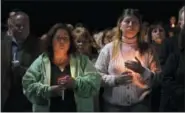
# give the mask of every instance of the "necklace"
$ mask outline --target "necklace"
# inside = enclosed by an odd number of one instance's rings
[[[64,72],[65,68],[59,67],[60,71],[63,72]]]
[[[69,63],[70,62],[67,62],[62,65],[58,65],[59,68],[61,72],[65,72],[64,71],[66,67]]]

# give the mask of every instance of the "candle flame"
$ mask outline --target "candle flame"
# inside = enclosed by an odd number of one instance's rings
[[[173,25],[170,27],[174,28],[175,26],[175,24],[171,24]]]

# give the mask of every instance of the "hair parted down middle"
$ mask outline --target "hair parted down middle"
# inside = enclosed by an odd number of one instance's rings
[[[139,10],[135,9],[125,9],[122,14],[119,18],[117,24],[117,30],[114,36],[113,47],[113,53],[112,58],[116,58],[114,57],[118,54],[119,48],[121,44],[122,31],[120,30],[120,26],[123,19],[127,16],[136,16],[134,17],[138,18],[140,25],[140,30],[137,34],[137,41],[139,50],[142,55],[147,49],[148,51],[149,46],[143,39],[141,36],[141,31],[140,33],[141,29],[142,21],[141,17],[139,13]]]

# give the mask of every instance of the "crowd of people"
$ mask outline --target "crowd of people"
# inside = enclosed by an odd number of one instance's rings
[[[30,19],[28,14],[20,10],[14,10],[10,12],[7,21],[7,29],[2,33],[1,42],[1,60],[2,64],[1,69],[1,112],[91,112],[159,112],[177,112],[184,111],[184,94],[185,56],[184,52],[185,42],[185,5],[179,11],[178,24],[174,16],[171,17],[169,25],[165,25],[159,21],[153,23],[143,22],[141,15],[137,9],[125,9],[119,18],[115,27],[106,29],[98,32],[91,32],[81,23],[74,25],[63,23],[57,23],[50,28],[50,30],[39,38],[30,35]]]

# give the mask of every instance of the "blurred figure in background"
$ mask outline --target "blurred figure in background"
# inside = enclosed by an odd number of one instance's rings
[[[104,34],[104,31],[100,31],[102,32],[99,32],[93,35],[93,39],[94,38],[96,43],[98,47],[97,48],[98,53],[99,53],[102,47],[102,38]]]
[[[161,71],[159,63],[154,49],[152,48],[145,42],[141,38],[141,33],[140,35],[141,29],[142,21],[138,10],[132,9],[125,9],[118,23],[118,28],[115,37],[114,41],[104,46],[100,53],[95,65],[96,68],[100,73],[102,77],[102,86],[104,87],[103,98],[104,99],[103,110],[105,112],[145,112],[150,111],[150,96],[151,88],[155,85],[159,83],[162,78],[160,74]]]
[[[30,35],[30,22],[28,14],[24,12],[19,10],[18,12],[17,10],[15,11],[10,12],[8,20],[7,19],[8,25],[8,30],[5,35],[1,40],[2,45],[1,46],[2,53],[3,53],[1,57],[2,62],[2,66],[1,68],[2,72],[1,77],[1,87],[2,85],[1,92],[2,92],[1,99],[2,104],[1,105],[2,111],[7,112],[27,112],[31,111],[31,104],[26,98],[23,94],[22,89],[22,78],[27,69],[37,56],[38,52],[38,47],[37,43],[38,41],[35,37]]]
[[[70,27],[68,28],[72,31],[74,28],[72,24],[67,24],[66,23],[67,27]]]
[[[161,52],[159,57],[161,66],[164,67],[164,66],[166,62],[166,61],[171,53],[178,51],[178,41],[179,35],[178,37],[179,32],[179,28],[180,30],[179,26],[174,27],[176,28],[170,29],[165,29],[167,37],[165,38],[161,46]],[[176,29],[176,33],[173,32],[169,33],[169,31],[173,31],[173,29]],[[175,23],[175,19],[170,20],[173,22],[171,23]],[[170,35],[173,37],[168,36]]]
[[[154,22],[156,23],[152,24],[148,31],[148,36],[147,34],[148,42],[153,45],[158,55],[160,55],[161,51],[161,46],[163,42],[166,37],[166,32],[161,22]]]
[[[177,21],[175,16],[171,16],[169,22],[169,23],[166,27],[168,37],[170,38],[176,35],[177,35],[178,31],[178,26]]]
[[[171,28],[175,28],[177,24],[177,21],[175,16],[171,16],[170,21],[170,26]]]
[[[158,22],[154,22],[156,23],[152,24],[148,31],[148,37],[147,35],[148,41],[151,44],[155,50],[157,54],[157,56],[160,56],[161,50],[161,46],[163,41],[166,37],[166,33],[162,24],[163,23]],[[158,112],[159,110],[160,102],[161,88],[161,84],[157,84],[159,85],[154,85],[152,90],[151,97],[151,106],[152,112]]]
[[[102,46],[102,48],[107,44],[111,42],[112,42],[114,34],[113,35],[113,30],[111,29],[108,29],[104,30],[101,42]]]
[[[74,38],[76,47],[77,47],[77,50],[78,52],[88,56],[91,61],[94,62],[95,62],[97,57],[98,53],[95,47],[94,46],[95,42],[93,38],[90,34],[88,30],[84,27],[76,27],[75,29],[74,27],[73,34]]]
[[[184,101],[185,88],[184,85],[185,78],[184,77],[185,73],[184,69],[185,71],[185,33],[185,6],[184,6],[180,9],[179,14],[179,22],[181,30],[178,36],[177,50],[172,52],[169,56],[165,64],[163,71],[163,75],[164,75],[163,79],[161,100],[160,108],[160,112],[183,112],[185,111],[184,106],[185,99]]]

